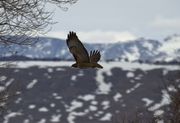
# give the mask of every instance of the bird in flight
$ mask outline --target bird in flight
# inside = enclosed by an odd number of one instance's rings
[[[73,64],[72,67],[81,68],[103,68],[100,64],[96,63],[100,60],[101,54],[100,56],[100,51],[96,50],[92,51],[91,50],[89,55],[86,49],[82,43],[78,38],[75,32],[70,31],[68,35],[67,36],[66,42],[70,52],[71,52],[76,62],[76,63]]]

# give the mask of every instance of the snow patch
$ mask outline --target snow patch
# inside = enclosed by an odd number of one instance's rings
[[[83,106],[83,103],[75,100],[74,100],[71,102],[71,106],[67,109],[68,112],[72,112],[74,110]]]
[[[5,87],[6,85],[6,87],[10,86],[15,79],[13,78],[9,79],[11,80],[6,81]]]
[[[146,102],[145,103],[146,108],[147,107],[153,103],[154,101],[147,98],[142,98],[142,101]]]
[[[35,79],[33,80],[27,85],[27,89],[30,89],[34,87],[34,86],[38,81],[39,80]]]
[[[168,91],[173,92],[177,92],[177,90],[173,85],[169,85],[171,86],[168,86],[167,90],[168,88]]]
[[[58,100],[61,99],[63,98],[56,93],[53,93],[52,96],[56,99]]]
[[[48,112],[49,111],[46,107],[42,107],[37,110],[40,112]]]
[[[47,70],[50,74],[51,72],[52,74],[53,70],[52,68],[48,68]]]
[[[30,120],[29,119],[25,119],[23,123],[30,123]]]
[[[52,107],[55,107],[55,105],[56,104],[52,103],[51,102],[50,107],[54,108]]]
[[[164,112],[163,110],[156,110],[154,113],[154,115],[155,117],[160,116],[162,116]]]
[[[153,50],[153,44],[146,42],[144,42],[143,45],[144,47],[151,51]]]
[[[56,71],[64,71],[64,69],[62,68],[56,68]]]
[[[8,78],[6,76],[0,76],[0,81],[4,81]]]
[[[0,86],[0,92],[6,91],[4,90],[7,89],[3,86]]]
[[[2,123],[9,123],[10,118],[12,118],[17,116],[21,116],[23,114],[19,112],[12,112],[8,114],[4,117],[4,122]]]
[[[163,70],[163,76],[164,76],[168,74],[168,70]]]
[[[104,80],[104,75],[102,74],[107,73],[109,73],[107,72],[111,70],[112,69],[107,69],[103,68],[105,69],[97,70],[97,72],[96,79],[98,87],[97,92],[96,90],[97,94],[107,94],[111,91],[112,83],[106,83]]]
[[[96,106],[90,105],[89,108],[90,111],[96,111],[98,108]]]
[[[162,47],[160,47],[159,51],[160,51],[164,52],[162,51],[169,53],[169,54],[172,53],[178,49],[180,49],[180,37],[176,36],[178,37],[174,37],[173,39],[169,40],[167,41],[169,42],[163,43]]]
[[[117,101],[115,102],[119,101],[119,99],[123,96],[119,93],[115,93],[117,94],[113,96],[114,101]]]
[[[91,102],[92,105],[97,105],[98,103],[98,102],[94,100],[92,101]]]
[[[115,67],[120,68],[124,69],[122,70],[127,70],[131,71],[136,69],[140,69],[144,71],[152,70],[154,69],[163,68],[169,70],[178,70],[179,68],[179,66],[177,65],[162,65],[148,64],[132,63],[124,62],[120,62],[114,61],[116,62],[112,61],[114,62],[100,62],[100,64],[105,68],[101,69],[101,70],[107,73],[107,75],[111,76],[112,75],[111,70],[111,69]],[[65,61],[60,61],[62,62],[56,61],[23,61],[13,62],[9,61],[11,62],[5,61],[7,62],[0,62],[0,64],[8,63],[11,64],[10,68],[28,68],[33,66],[44,67],[63,67],[67,66],[69,67],[75,62]],[[1,67],[7,67],[5,66],[0,66]]]
[[[95,95],[88,94],[83,96],[78,96],[78,98],[83,100],[86,101],[95,100]]]
[[[76,81],[77,76],[76,75],[72,75],[71,78],[72,81]]]
[[[143,76],[144,75],[140,74],[133,79],[137,80],[141,80],[141,79]]]
[[[44,118],[41,119],[41,120],[36,123],[46,123],[46,119]]]
[[[129,78],[131,78],[135,76],[133,72],[129,72],[125,75]]]
[[[135,90],[136,89],[142,84],[140,83],[136,83],[136,85],[135,86],[131,88],[126,90],[127,95],[128,94]]]
[[[83,112],[70,112],[67,118],[68,122],[69,123],[75,123],[75,121],[74,121],[77,116],[83,116],[87,114]]]
[[[52,115],[50,121],[53,122],[60,122],[61,114],[57,115]]]
[[[137,46],[132,46],[134,47],[130,47],[130,52],[126,52],[124,53],[127,58],[131,61],[137,60],[140,56],[139,49],[138,50]]]
[[[81,69],[77,75],[72,75],[71,78],[72,81],[76,81],[78,76],[84,76],[84,74],[82,70]]]
[[[112,115],[111,113],[106,113],[101,119],[100,117],[100,121],[111,121]]]
[[[110,106],[110,102],[108,101],[104,101],[100,104],[103,106],[103,110],[105,110],[109,108]]]
[[[33,109],[37,106],[33,104],[32,104],[28,106],[29,109]]]
[[[169,94],[166,92],[168,91],[162,90],[162,99],[160,103],[155,104],[149,108],[147,109],[150,111],[155,111],[162,107],[166,105],[168,105],[172,102],[171,101]]]

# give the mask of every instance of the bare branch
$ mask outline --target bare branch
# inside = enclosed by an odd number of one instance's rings
[[[31,43],[31,40],[28,39],[29,36],[36,36],[45,32],[50,29],[49,25],[53,24],[52,17],[52,12],[46,11],[46,7],[47,3],[53,4],[61,8],[65,7],[66,9],[66,5],[70,5],[75,3],[78,1],[76,0],[1,0],[0,3],[0,45],[5,44],[5,45],[9,44],[13,44],[26,45]],[[18,36],[18,38],[18,40],[11,37],[12,36]],[[19,38],[21,36],[23,38]]]

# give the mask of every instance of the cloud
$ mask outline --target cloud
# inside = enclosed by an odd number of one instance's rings
[[[77,34],[79,38],[82,42],[95,43],[112,43],[120,41],[123,42],[136,39],[137,37],[133,34],[127,31],[122,32],[110,31],[77,31]],[[56,32],[49,32],[46,36],[59,38],[64,39],[66,39],[68,32],[63,31],[60,31]]]
[[[154,27],[165,29],[180,29],[180,18],[166,18],[159,16],[160,17],[156,17],[152,22],[151,25]]]

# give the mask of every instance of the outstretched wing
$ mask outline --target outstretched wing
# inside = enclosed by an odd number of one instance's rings
[[[67,44],[68,47],[70,51],[73,55],[77,63],[88,62],[90,62],[88,53],[86,49],[78,38],[75,32],[69,32],[69,33],[66,40]]]
[[[90,62],[92,63],[96,63],[100,60],[101,54],[100,56],[100,51],[96,50],[97,51],[93,50],[95,51],[90,51]]]

